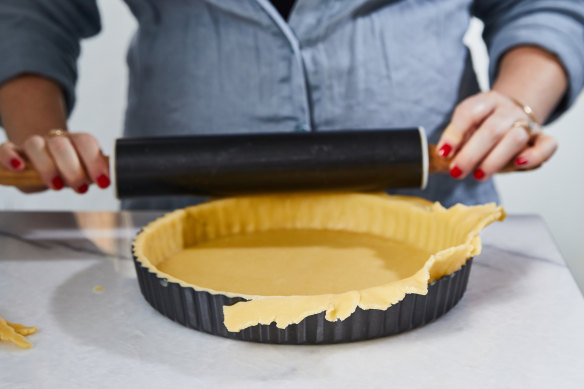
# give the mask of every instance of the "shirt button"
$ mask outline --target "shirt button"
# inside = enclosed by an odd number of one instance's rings
[[[297,132],[309,132],[310,130],[309,126],[305,123],[300,123],[296,125],[295,130]]]

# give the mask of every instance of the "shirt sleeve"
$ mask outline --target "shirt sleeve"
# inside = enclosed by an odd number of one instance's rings
[[[557,56],[564,68],[568,76],[569,88],[564,98],[547,121],[555,119],[573,104],[580,92],[584,84],[584,0],[475,0],[471,10],[474,15],[483,21],[485,25],[483,35],[490,55],[489,74],[492,83],[497,74],[499,61],[506,52],[516,46],[523,45],[532,45],[540,47]]]
[[[80,40],[97,34],[101,28],[99,12],[95,0],[1,0],[0,5],[0,84],[5,82],[21,74],[30,73],[44,76],[53,80],[60,84],[64,92],[68,113],[72,110],[75,100],[75,85],[77,78],[77,62],[80,52]]]

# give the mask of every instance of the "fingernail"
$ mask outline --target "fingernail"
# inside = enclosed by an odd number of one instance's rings
[[[454,178],[457,178],[461,176],[463,172],[462,171],[458,166],[454,166],[450,171],[450,175]]]
[[[473,176],[476,180],[480,180],[484,178],[485,177],[485,173],[482,169],[478,168],[480,169],[475,170],[473,174]]]
[[[522,157],[518,157],[515,161],[515,164],[521,166],[526,164],[529,162],[526,159]]]
[[[110,186],[110,180],[104,173],[97,178],[97,184],[100,188],[104,189]]]
[[[57,190],[61,190],[64,186],[64,183],[61,177],[59,176],[55,176],[52,181],[52,183],[53,189]]]
[[[441,157],[446,158],[449,156],[452,150],[452,146],[450,144],[446,143],[439,149],[438,153]]]
[[[81,194],[83,194],[87,192],[88,190],[88,185],[86,184],[82,184],[77,188],[77,192]]]
[[[12,158],[10,161],[11,166],[15,169],[17,169],[21,167],[22,166],[22,162],[18,159],[16,158]]]

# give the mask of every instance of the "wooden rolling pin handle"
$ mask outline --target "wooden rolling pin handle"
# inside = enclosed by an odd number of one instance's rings
[[[436,145],[429,145],[429,173],[436,173],[449,174],[450,169],[450,165],[452,161],[453,157],[447,158],[443,158],[438,154]],[[524,171],[533,170],[539,168],[539,166],[534,167],[529,169],[520,169],[514,164],[512,160],[501,170],[497,173],[507,173],[517,171]]]
[[[429,173],[449,173],[450,168],[449,167],[450,163],[452,162],[452,158],[442,158],[438,153],[436,145],[428,145],[429,165]]]
[[[25,169],[19,172],[14,172],[7,169],[0,165],[0,185],[8,186],[21,187],[28,187],[43,186],[45,185],[40,176],[38,172],[33,168],[31,163],[27,162]],[[106,161],[109,166],[109,157],[105,156]]]

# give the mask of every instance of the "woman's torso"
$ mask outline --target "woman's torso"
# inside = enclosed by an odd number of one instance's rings
[[[390,1],[360,0],[328,1],[297,0],[287,23],[268,0],[126,0],[140,24],[128,54],[130,81],[125,128],[125,136],[142,136],[255,132],[321,131],[424,126],[432,143],[436,143],[457,102],[479,90],[463,40],[470,18],[470,0],[402,0]],[[459,202],[472,204],[498,200],[492,182],[478,183],[471,179],[460,182],[445,176],[433,176],[425,192],[405,190],[399,192],[422,196],[449,205]],[[185,205],[195,199],[171,200],[154,200],[124,201],[124,207],[174,208]]]

